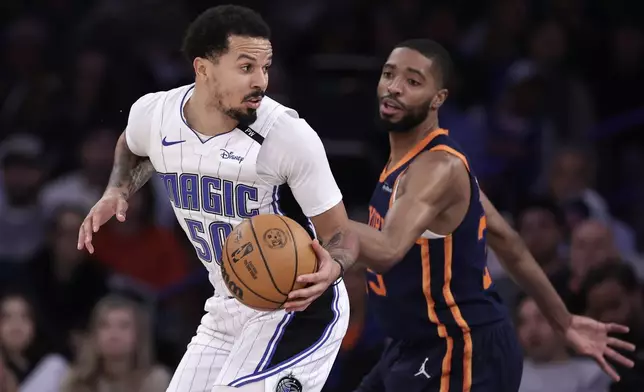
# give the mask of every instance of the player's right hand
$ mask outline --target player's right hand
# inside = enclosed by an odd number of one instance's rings
[[[92,244],[93,233],[96,233],[102,225],[103,225],[114,216],[121,222],[125,221],[128,204],[124,196],[119,192],[106,192],[103,196],[94,206],[90,211],[80,227],[77,247],[79,251],[85,248],[92,254],[94,253],[94,248]]]

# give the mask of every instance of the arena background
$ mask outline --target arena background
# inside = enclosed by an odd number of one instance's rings
[[[644,312],[641,283],[644,272],[644,137],[644,2],[633,0],[501,0],[474,1],[261,0],[240,2],[261,12],[273,29],[275,58],[267,94],[298,111],[321,136],[351,217],[365,221],[370,194],[387,157],[387,139],[374,127],[376,85],[382,63],[395,43],[410,37],[431,37],[450,49],[457,67],[447,104],[441,109],[440,122],[464,148],[485,192],[517,228],[572,310],[608,321],[626,322],[634,330],[627,338],[644,347]],[[173,371],[198,323],[211,288],[191,245],[177,227],[162,187],[154,181],[132,200],[127,224],[108,223],[97,236],[94,257],[75,251],[78,224],[102,192],[109,175],[116,138],[124,128],[131,103],[147,92],[169,89],[192,81],[192,70],[179,51],[183,30],[198,13],[218,2],[199,0],[3,0],[0,4],[0,253],[0,391],[11,391],[11,384],[20,384],[21,391],[68,391],[61,384],[71,369],[111,380],[110,366],[147,350],[147,337],[154,341],[154,360],[131,367],[157,373],[157,381],[139,390],[164,392],[163,380]],[[635,353],[636,370],[622,372],[625,382],[610,387],[592,363],[568,355],[533,305],[507,277],[490,251],[489,265],[496,285],[514,313],[526,355],[523,391],[642,391],[643,352]],[[376,360],[386,341],[368,309],[362,275],[357,271],[346,274],[352,302],[351,326],[326,391],[351,391]],[[112,291],[134,299],[153,320],[149,328],[141,321],[136,339],[129,343],[127,324],[112,344],[101,344],[100,332],[110,314],[128,306],[106,300],[97,312],[98,323],[90,322],[96,302]],[[103,358],[92,369],[83,354]]]

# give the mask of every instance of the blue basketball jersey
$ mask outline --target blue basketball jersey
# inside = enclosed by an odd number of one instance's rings
[[[425,341],[453,336],[462,336],[473,328],[494,323],[507,318],[507,312],[493,286],[486,264],[486,219],[481,201],[478,183],[465,155],[457,144],[448,135],[447,130],[437,129],[429,134],[398,163],[382,173],[370,203],[369,225],[379,230],[384,226],[387,213],[393,203],[399,179],[418,155],[425,151],[444,151],[460,158],[469,172],[471,197],[466,215],[458,227],[445,237],[422,235],[399,263],[383,274],[367,271],[367,289],[372,304],[388,336],[397,339],[409,341]]]

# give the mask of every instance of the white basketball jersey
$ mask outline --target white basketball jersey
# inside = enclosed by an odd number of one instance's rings
[[[148,157],[165,185],[170,202],[180,224],[193,244],[199,258],[208,270],[216,295],[228,295],[223,282],[219,265],[225,240],[234,227],[245,219],[258,214],[281,213],[279,202],[279,187],[285,184],[289,186],[303,213],[308,217],[318,215],[338,204],[343,199],[331,173],[323,146],[316,132],[292,110],[267,97],[263,99],[257,113],[257,119],[247,130],[235,129],[213,137],[200,134],[189,126],[183,114],[183,107],[195,89],[194,84],[167,91],[147,94],[132,105],[125,134],[127,145],[134,154]],[[252,137],[255,132],[261,137]]]

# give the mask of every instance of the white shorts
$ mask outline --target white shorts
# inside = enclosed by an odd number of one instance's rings
[[[205,308],[206,312],[173,377],[167,392],[211,392],[214,386],[240,387],[252,383],[264,381],[264,392],[272,392],[284,390],[294,391],[317,392],[322,390],[337,355],[348,326],[349,316],[349,302],[344,282],[330,288],[305,311],[288,313],[282,310],[273,312],[260,312],[246,307],[233,298],[214,296],[207,300]],[[291,389],[286,389],[288,383],[297,385]]]

